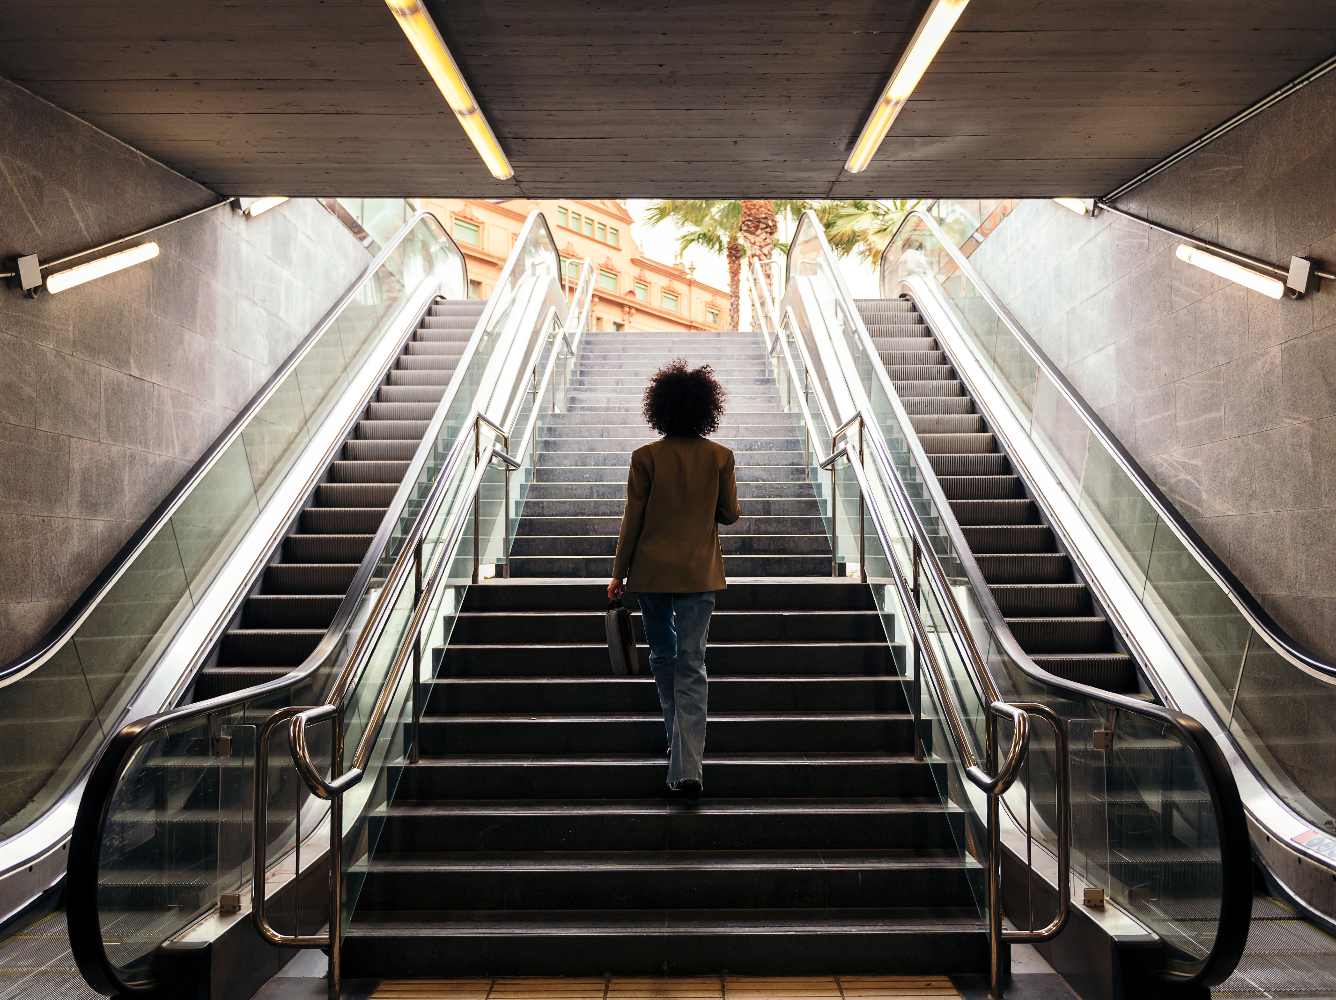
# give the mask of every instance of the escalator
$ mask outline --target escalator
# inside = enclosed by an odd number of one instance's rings
[[[1296,710],[1332,703],[1331,669],[1305,652],[1276,626],[1161,495],[925,212],[914,212],[892,241],[882,262],[882,299],[853,301],[836,281],[789,292],[795,309],[822,319],[807,330],[834,331],[827,360],[844,371],[893,444],[897,473],[921,503],[943,553],[960,558],[959,582],[993,622],[994,638],[1015,646],[1029,663],[1023,672],[1190,715],[1233,773],[1241,792],[1253,845],[1251,925],[1229,976],[1205,980],[1220,997],[1336,996],[1336,941],[1330,916],[1330,797],[1321,783],[1300,780],[1313,766],[1296,767],[1294,742],[1316,747],[1311,738],[1268,741],[1264,728]],[[1075,792],[1072,815],[1077,839],[1089,841],[1079,872],[1090,885],[1185,953],[1204,953],[1202,906],[1216,880],[1189,839],[1154,865],[1148,831],[1167,817],[1189,829],[1204,800],[1201,789],[1177,781],[1156,734],[1129,727],[1126,713],[1093,715],[1083,754],[1139,758],[1134,780]],[[823,240],[810,228],[807,261],[790,262],[790,279],[816,272]],[[1101,811],[1114,821],[1100,831],[1087,817]],[[1036,812],[1052,810],[1039,793]]]
[[[217,648],[196,675],[190,702],[200,702],[284,677],[312,654],[325,635],[410,466],[486,303],[479,301],[434,301],[388,372],[297,520],[273,554],[256,588],[245,598],[235,624],[224,631]]]
[[[55,843],[62,869],[68,847],[69,876],[53,885],[68,910],[23,929],[21,914],[38,912],[15,881],[17,934],[0,944],[0,961],[14,978],[3,989],[7,998],[83,990],[73,966],[101,993],[143,989],[165,945],[212,908],[225,914],[242,904],[252,839],[246,827],[258,720],[287,705],[312,702],[325,690],[375,599],[387,560],[392,561],[466,415],[537,335],[539,309],[558,264],[544,220],[531,216],[491,301],[467,301],[463,256],[433,217],[418,212],[387,241],[364,273],[131,542],[48,643],[9,673],[10,693],[50,692],[65,679],[108,691],[67,739],[79,752],[31,769],[31,794],[5,817],[16,834],[0,844],[12,871],[19,871],[39,832]],[[316,814],[290,780],[274,786],[277,817],[270,830],[280,840],[304,837],[301,824]],[[81,892],[80,870],[103,875]]]
[[[1134,660],[1057,542],[1052,530],[951,364],[911,300],[863,300],[855,303],[952,511],[1013,636],[1039,667],[1067,680],[1125,694],[1144,694]]]
[[[1040,668],[1074,682],[1157,701],[1122,636],[1099,607],[1093,594],[1057,543],[1048,520],[1028,494],[1027,485],[1008,458],[977,405],[911,299],[857,300],[860,314],[970,548],[1012,635]],[[1235,973],[1213,992],[1221,997],[1278,996],[1336,997],[1336,935],[1305,919],[1289,901],[1267,890],[1264,876],[1259,872],[1249,944]],[[968,412],[948,416],[919,414],[920,409],[940,410],[943,401]]]

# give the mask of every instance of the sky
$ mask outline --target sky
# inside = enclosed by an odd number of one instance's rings
[[[633,235],[646,254],[655,259],[667,262],[674,262],[678,256],[677,241],[681,230],[673,224],[650,225],[646,217],[651,201],[642,199],[627,199],[625,203],[634,220]],[[683,258],[686,265],[696,265],[696,278],[727,290],[727,267],[725,258],[693,246]],[[840,260],[840,266],[846,283],[854,297],[877,297],[877,276],[871,265],[860,259],[851,257]],[[793,223],[781,218],[780,238],[786,240],[791,233]]]

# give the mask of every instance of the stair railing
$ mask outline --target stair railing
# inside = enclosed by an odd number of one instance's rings
[[[461,435],[385,580],[380,612],[368,621],[338,680],[321,704],[273,718],[257,744],[256,800],[260,808],[255,829],[263,829],[268,800],[260,794],[269,769],[269,737],[286,723],[291,756],[297,772],[312,794],[330,803],[330,873],[327,933],[315,935],[286,934],[271,926],[265,912],[267,865],[260,834],[256,835],[252,893],[254,921],[263,938],[278,946],[328,948],[330,955],[329,990],[337,998],[342,978],[341,955],[343,931],[355,905],[356,892],[345,885],[348,843],[366,857],[374,846],[375,834],[365,828],[372,804],[388,801],[394,782],[387,774],[403,746],[411,761],[417,753],[422,705],[422,664],[447,645],[454,618],[490,553],[503,563],[512,535],[510,527],[522,508],[547,418],[563,408],[582,342],[582,329],[567,330],[560,321],[559,291],[555,286],[545,325],[549,335],[509,395],[500,421],[476,411],[469,434]],[[313,728],[328,721],[332,726],[328,771],[318,762],[323,755],[312,739]],[[361,793],[352,816],[345,818],[345,799],[355,791]],[[502,499],[498,505],[493,495],[499,487]],[[471,528],[474,544],[464,546]]]
[[[773,347],[774,373],[787,406],[795,407],[809,435],[830,434],[831,453],[813,464],[829,474],[828,526],[836,575],[841,564],[838,465],[852,473],[857,501],[859,579],[869,583],[867,520],[871,520],[877,571],[870,582],[880,610],[908,623],[909,700],[915,721],[915,756],[922,759],[922,679],[925,667],[962,773],[984,796],[986,906],[988,924],[990,989],[995,997],[1003,995],[1005,972],[1004,952],[1011,944],[1050,941],[1064,926],[1070,913],[1070,787],[1068,737],[1065,722],[1047,706],[1033,702],[1010,702],[1002,697],[950,598],[950,583],[899,479],[887,473],[874,450],[871,460],[878,473],[876,483],[869,477],[867,448],[872,441],[860,412],[835,427],[831,403],[808,373],[813,368],[791,310],[786,310],[782,326],[767,335]],[[1031,719],[1039,719],[1051,732],[1055,750],[1058,884],[1066,889],[1057,894],[1054,916],[1046,926],[1007,930],[1003,928],[1001,822],[1000,805],[1029,761]],[[1005,757],[999,761],[998,721],[1010,721],[1013,733]],[[1026,825],[1026,849],[1030,852],[1031,830]],[[897,637],[892,626],[886,638],[894,643]],[[967,715],[977,720],[975,729],[966,724]],[[895,595],[893,602],[885,586],[888,579]],[[820,424],[812,413],[813,407],[822,415]],[[924,621],[925,612],[934,624],[931,628]]]
[[[1001,687],[1016,701],[1042,699],[1068,724],[1083,752],[1072,760],[1088,821],[1070,828],[1078,873],[1159,935],[1168,949],[1160,976],[1173,983],[1216,983],[1228,975],[1242,952],[1251,912],[1250,847],[1237,785],[1217,745],[1198,721],[1177,711],[1061,678],[1040,668],[1016,641],[970,549],[862,319],[843,282],[819,221],[808,212],[800,223],[790,249],[785,302],[797,345],[805,350],[809,341],[822,359],[811,380],[828,388],[866,418],[865,439],[875,460],[870,466],[894,495],[893,481],[903,487],[904,516],[920,523],[919,542],[951,575],[943,599],[945,620],[972,644],[994,691]],[[1159,820],[1159,847],[1200,853],[1209,861],[1204,892],[1218,902],[1215,921],[1183,921],[1175,915],[1179,900],[1174,863],[1124,843],[1117,795],[1138,796],[1144,776],[1138,746],[1164,746],[1158,756],[1178,786],[1156,785],[1157,795],[1138,798]],[[1043,747],[1039,756],[1047,772],[1022,783],[1025,801],[1005,802],[1018,826],[1030,827],[1032,785],[1038,782],[1041,822],[1058,764]],[[1061,822],[1050,812],[1037,838],[1052,854],[1058,854]],[[1206,799],[1206,808],[1192,808],[1195,795]]]
[[[282,824],[256,825],[242,789],[254,785],[254,741],[264,721],[293,702],[308,704],[325,693],[353,647],[360,622],[383,611],[385,573],[403,552],[408,530],[418,516],[420,497],[439,479],[455,448],[472,441],[473,425],[465,418],[477,399],[499,391],[503,375],[527,363],[534,345],[547,341],[523,325],[536,311],[535,287],[558,272],[558,256],[544,219],[536,212],[527,221],[498,287],[505,306],[485,308],[404,478],[324,638],[303,663],[284,678],[177,709],[125,727],[113,737],[93,771],[80,804],[71,845],[66,904],[72,949],[83,975],[96,989],[109,994],[150,994],[162,985],[155,967],[157,948],[209,910],[235,914],[244,904],[242,887],[249,883],[253,838],[269,835],[268,856],[297,850],[321,820],[317,803],[298,801]],[[103,929],[98,893],[103,881],[131,862],[159,870],[164,880],[176,874],[194,876],[202,866],[213,872],[222,894],[172,906],[173,918],[157,938],[127,958],[123,945],[113,960]],[[177,780],[170,789],[160,789],[152,776],[158,756],[170,760],[188,754],[208,800],[218,802],[216,844],[198,858],[188,838],[177,845],[171,836],[172,811],[189,806],[191,799],[174,800],[170,793],[186,784]],[[127,848],[107,839],[109,825],[131,814],[145,795],[146,827]],[[405,280],[432,281],[419,260],[395,264]],[[224,792],[240,800],[235,818],[224,814]],[[420,212],[403,232],[408,233],[425,218],[444,236],[436,220]],[[402,332],[405,339],[417,328],[416,317]],[[351,432],[351,423],[336,436],[339,443]],[[266,791],[287,796],[286,787]],[[190,771],[183,760],[175,772]],[[384,251],[391,254],[403,235]]]

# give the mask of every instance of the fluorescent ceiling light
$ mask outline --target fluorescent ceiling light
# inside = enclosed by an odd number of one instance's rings
[[[908,100],[970,0],[935,0],[918,27],[877,104],[869,116],[845,165],[847,172],[861,173],[870,163],[900,111]]]
[[[1186,244],[1179,244],[1175,252],[1178,259],[1274,299],[1280,300],[1284,296],[1285,284],[1280,279],[1268,276],[1242,265]]]
[[[490,126],[478,107],[469,87],[430,15],[421,0],[385,0],[391,11],[493,177],[503,181],[513,176],[513,170]]]
[[[1084,215],[1090,214],[1093,208],[1093,199],[1085,199],[1062,197],[1051,199],[1059,205],[1077,214]]]
[[[54,294],[147,261],[157,257],[159,253],[158,243],[150,241],[122,251],[102,257],[50,275],[46,278],[45,286],[48,292]]]
[[[243,206],[243,212],[248,216],[254,218],[290,200],[288,196],[268,196],[251,199]]]

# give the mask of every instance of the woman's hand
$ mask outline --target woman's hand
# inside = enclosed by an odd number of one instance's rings
[[[609,601],[617,600],[624,594],[625,590],[623,581],[617,578],[612,578],[608,584],[607,589],[607,594]]]

